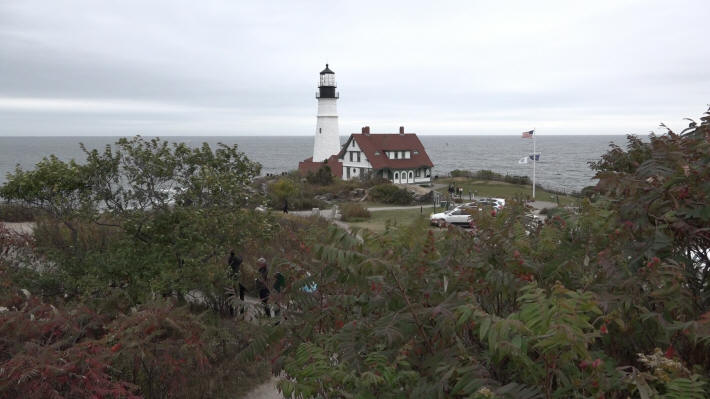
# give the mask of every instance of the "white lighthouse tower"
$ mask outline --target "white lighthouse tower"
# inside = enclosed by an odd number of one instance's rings
[[[339,153],[341,148],[339,136],[339,132],[337,108],[336,104],[339,94],[336,90],[335,74],[326,63],[326,67],[320,74],[319,91],[315,94],[318,101],[317,123],[315,135],[313,156],[312,162],[322,162],[332,156]]]

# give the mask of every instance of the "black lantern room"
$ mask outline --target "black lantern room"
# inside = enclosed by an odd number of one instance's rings
[[[338,94],[335,90],[336,88],[335,75],[333,71],[329,69],[328,63],[324,70],[320,72],[320,78],[318,98],[338,98]]]

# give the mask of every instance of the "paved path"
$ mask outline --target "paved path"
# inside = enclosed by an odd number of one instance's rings
[[[555,208],[558,206],[557,203],[546,201],[533,201],[526,203],[531,206],[537,210],[541,210],[547,208]]]
[[[366,209],[371,212],[372,212],[392,210],[407,210],[420,209],[420,205],[416,205],[414,206],[401,206],[379,207],[372,207]],[[423,205],[423,208],[431,208],[434,206],[432,205]]]
[[[241,399],[284,399],[283,395],[279,392],[276,386],[279,380],[278,377],[272,377],[270,380],[256,387],[248,393]]]
[[[416,205],[412,206],[394,206],[372,207],[367,208],[368,211],[373,212],[395,210],[409,210],[420,209],[420,205]],[[321,209],[319,212],[319,216],[329,220],[333,218],[333,213],[332,209]],[[311,210],[305,210],[303,211],[290,211],[289,214],[305,217],[312,216],[313,214]],[[423,208],[432,208],[434,205],[423,205]]]
[[[10,230],[20,234],[32,234],[35,226],[35,222],[0,222],[3,226]]]

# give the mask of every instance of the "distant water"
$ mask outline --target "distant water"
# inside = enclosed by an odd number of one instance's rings
[[[419,136],[435,166],[432,174],[442,176],[455,169],[472,170],[488,169],[504,174],[532,176],[532,163],[518,164],[519,159],[532,152],[532,141],[515,136]],[[610,142],[624,146],[626,136],[541,136],[536,139],[537,152],[542,154],[536,166],[537,181],[547,187],[569,191],[578,191],[592,183],[593,172],[588,168],[588,162],[596,160],[607,150]],[[236,144],[250,159],[260,162],[263,166],[262,173],[277,173],[296,169],[299,161],[312,156],[313,137],[298,136],[272,137],[225,136],[221,137],[162,137],[170,141],[181,141],[195,147],[207,141],[213,148],[220,142],[229,145]],[[5,182],[7,173],[14,171],[15,165],[19,164],[27,170],[44,157],[53,154],[64,160],[74,159],[81,162],[86,158],[79,147],[80,141],[90,149],[102,149],[108,144],[113,144],[118,137],[0,137],[0,183]]]

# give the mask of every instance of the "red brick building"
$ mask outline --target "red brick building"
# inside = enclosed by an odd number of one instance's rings
[[[342,178],[343,167],[336,154],[327,159],[327,162],[313,162],[312,157],[310,157],[303,161],[299,162],[298,169],[300,173],[304,176],[311,172],[315,174],[323,165],[328,165],[330,168],[333,175],[339,178]]]

